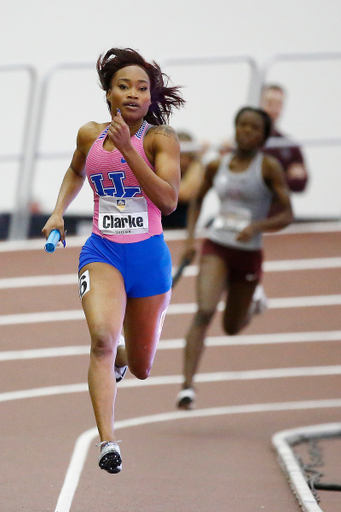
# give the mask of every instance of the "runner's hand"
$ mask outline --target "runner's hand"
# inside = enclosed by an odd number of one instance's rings
[[[42,233],[43,233],[46,239],[47,239],[50,233],[53,229],[57,229],[60,232],[61,236],[61,242],[63,243],[65,240],[64,219],[60,216],[56,214],[52,214],[42,229]]]
[[[111,141],[118,150],[122,152],[125,148],[129,148],[131,145],[131,138],[129,126],[127,125],[118,109],[116,114],[113,118],[110,124],[108,131],[108,136]]]
[[[250,224],[239,233],[238,234],[236,237],[236,241],[241,242],[247,242],[251,240],[254,235],[255,235],[256,231],[252,225],[253,224]]]

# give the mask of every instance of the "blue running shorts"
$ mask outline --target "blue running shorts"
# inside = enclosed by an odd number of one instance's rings
[[[92,233],[85,243],[81,251],[79,259],[79,271],[86,265],[92,262],[103,262],[111,265],[118,269],[123,276],[124,280],[127,297],[132,298],[146,297],[165,293],[171,289],[172,283],[172,264],[170,252],[168,247],[164,240],[163,234],[153,236],[146,240],[139,242],[125,244],[113,242]]]

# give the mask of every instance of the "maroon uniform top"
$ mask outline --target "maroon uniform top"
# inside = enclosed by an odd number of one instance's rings
[[[278,159],[286,173],[291,165],[296,163],[305,165],[303,156],[299,146],[294,143],[287,137],[274,129],[262,150],[266,154],[268,154]],[[309,178],[291,178],[287,176],[288,185],[291,191],[296,192],[301,192],[305,189],[308,179]],[[290,147],[276,147],[276,145],[282,144],[290,144]]]

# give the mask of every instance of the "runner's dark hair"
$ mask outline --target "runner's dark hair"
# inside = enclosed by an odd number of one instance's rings
[[[151,103],[147,114],[144,119],[149,123],[153,125],[168,124],[169,119],[173,109],[179,108],[184,105],[185,101],[182,97],[178,86],[168,86],[170,78],[166,74],[162,72],[160,67],[154,60],[150,63],[145,60],[138,52],[130,48],[112,48],[98,58],[96,67],[99,77],[102,89],[107,92],[110,90],[113,77],[118,70],[131,65],[137,65],[144,69],[148,76],[150,81]],[[107,100],[109,111],[111,112],[110,102]]]

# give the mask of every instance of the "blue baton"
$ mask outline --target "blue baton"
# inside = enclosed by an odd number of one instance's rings
[[[61,237],[59,230],[55,229],[51,231],[48,237],[47,241],[45,245],[45,251],[49,253],[53,253],[60,239],[60,235]]]

